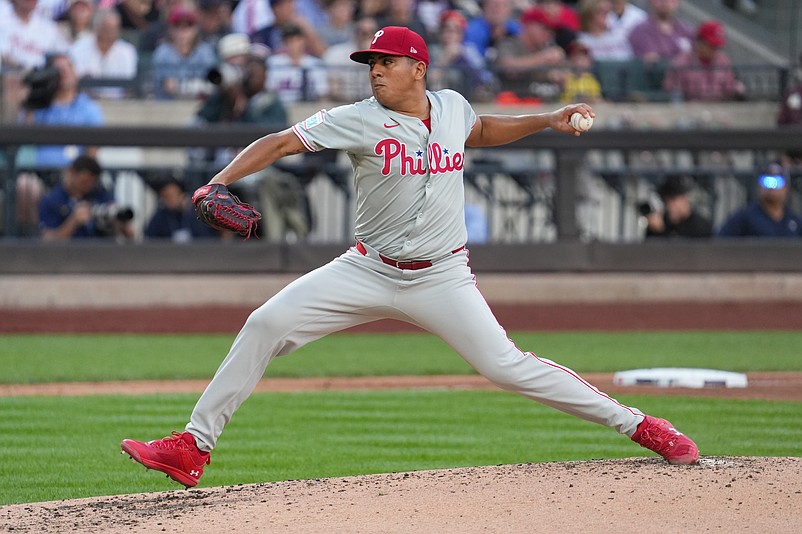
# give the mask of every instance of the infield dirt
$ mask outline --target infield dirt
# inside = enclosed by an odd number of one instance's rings
[[[255,533],[272,532],[293,533],[532,533],[655,532],[796,533],[802,519],[802,458],[703,457],[696,466],[670,466],[655,458],[510,465],[294,481],[119,496],[11,506],[0,509],[0,522],[8,532],[128,533],[132,532]]]

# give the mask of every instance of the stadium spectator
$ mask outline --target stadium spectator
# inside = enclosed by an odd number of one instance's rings
[[[51,94],[43,95],[41,100],[32,101],[30,94],[24,105],[26,109],[22,117],[25,123],[39,125],[84,126],[101,126],[104,121],[103,113],[99,105],[87,95],[79,90],[79,82],[71,60],[66,54],[49,56],[47,65],[54,68],[56,81],[55,89]],[[74,145],[62,146],[40,145],[35,148],[35,162],[37,166],[54,168],[59,172],[84,151],[93,157],[96,153],[96,147],[81,148]]]
[[[594,61],[625,61],[635,58],[626,33],[622,29],[612,30],[609,25],[609,15],[613,9],[609,0],[582,0],[579,5],[580,16],[582,25],[582,31],[576,38],[585,45]]]
[[[647,222],[646,238],[671,238],[675,237],[692,238],[706,238],[711,237],[713,230],[711,221],[697,212],[693,207],[690,200],[690,194],[693,188],[693,183],[690,177],[679,174],[667,175],[658,188],[657,192],[663,204],[656,208],[647,203],[641,204],[641,212]]]
[[[11,0],[12,8],[6,17],[0,18],[0,55],[3,67],[7,69],[27,69],[44,66],[46,54],[67,52],[68,43],[54,21],[36,12],[37,0]]]
[[[168,239],[176,243],[187,243],[198,239],[219,238],[221,234],[197,219],[194,206],[186,192],[183,182],[173,177],[158,185],[159,206],[151,217],[146,226],[144,234],[147,239]]]
[[[207,43],[201,41],[199,36],[198,17],[195,10],[184,7],[174,7],[170,12],[168,18],[168,35],[166,40],[156,48],[152,60],[152,72],[154,96],[159,99],[188,98],[196,98],[208,90],[206,79],[208,72],[217,62],[214,49]]]
[[[272,54],[285,53],[284,30],[289,27],[297,28],[304,36],[306,52],[319,58],[324,53],[327,46],[315,29],[307,20],[298,14],[296,0],[270,0],[270,4],[274,18],[271,24],[250,35],[251,41],[255,43],[261,43],[270,48]]]
[[[388,8],[388,4],[389,0],[358,0],[357,14],[361,17],[365,17],[367,16],[372,17],[378,20],[380,18],[385,15]]]
[[[267,61],[270,73],[268,80],[268,88],[277,93],[281,101],[286,105],[307,101],[315,101],[327,98],[328,94],[328,80],[326,67],[322,60],[308,53],[306,33],[299,27],[292,25],[283,27],[284,52],[270,55]]]
[[[387,12],[378,19],[380,27],[393,26],[400,26],[408,28],[422,36],[425,40],[429,41],[429,35],[426,27],[418,17],[416,12],[414,0],[389,0]]]
[[[520,23],[513,13],[513,5],[512,0],[482,0],[482,14],[470,19],[465,32],[465,40],[466,44],[472,45],[485,59],[488,64],[492,64],[498,56],[497,48],[502,41],[517,36],[521,30]]]
[[[754,237],[777,238],[795,238],[802,237],[802,217],[791,210],[787,205],[788,198],[790,194],[790,179],[785,169],[779,164],[774,163],[768,166],[765,172],[759,175],[756,183],[757,197],[755,201],[733,213],[724,223],[716,234],[720,237]]]
[[[494,80],[492,73],[487,69],[483,58],[474,47],[465,44],[463,40],[468,21],[459,11],[453,10],[444,11],[441,17],[441,25],[438,32],[440,39],[429,46],[430,62],[428,74],[429,85],[432,90],[451,88],[474,100],[491,100]]]
[[[672,61],[670,66],[666,71],[663,83],[664,90],[673,96],[674,100],[693,101],[729,101],[743,98],[746,88],[737,78],[729,58],[722,49],[725,44],[725,29],[719,21],[705,21],[699,25],[692,50],[681,54]]]
[[[231,25],[231,3],[227,0],[200,0],[198,3],[198,13],[199,35],[201,40],[216,48],[220,39],[226,35],[233,32]]]
[[[564,103],[595,102],[602,100],[602,91],[600,83],[593,73],[594,61],[588,48],[581,41],[577,40],[568,45],[567,60],[569,68],[565,70],[561,81],[562,91],[559,100]]]
[[[318,28],[319,35],[328,47],[339,44],[351,41],[355,32],[355,21],[356,3],[352,0],[332,0],[326,8],[327,20],[325,24]]]
[[[649,17],[643,22],[633,28],[628,36],[634,55],[647,63],[655,63],[663,61],[670,61],[682,53],[687,52],[691,49],[694,33],[692,27],[685,22],[677,18],[676,14],[682,0],[650,0],[650,8]]]
[[[347,42],[330,46],[324,54],[322,59],[328,72],[329,88],[329,97],[338,102],[349,102],[358,101],[372,96],[372,91],[368,77],[364,75],[365,67],[350,60],[350,53],[369,48],[370,44],[379,28],[376,20],[372,17],[366,16],[358,19],[355,23],[355,30],[351,39]]]
[[[429,35],[437,36],[440,25],[442,14],[446,11],[457,9],[459,2],[450,0],[419,0],[416,4],[416,13],[417,17],[424,25]],[[476,9],[478,9],[478,5],[475,5]]]
[[[104,188],[99,180],[102,171],[100,166],[94,158],[85,155],[77,157],[65,170],[61,182],[45,195],[39,205],[39,211],[41,238],[47,241],[102,237],[112,237],[120,239],[133,239],[133,230],[129,222],[133,215],[131,210],[116,205],[113,194]]]
[[[78,39],[71,47],[69,52],[73,62],[77,76],[81,78],[96,78],[130,80],[136,78],[138,65],[138,54],[136,48],[130,43],[120,38],[121,20],[118,11],[106,9],[99,11],[95,19],[93,32]],[[118,98],[124,95],[124,90],[119,87],[105,87],[94,90],[91,94],[108,98]]]
[[[160,13],[159,8],[154,0],[120,0],[114,5],[121,17],[121,28],[130,35],[135,35],[135,32],[144,32],[152,24],[158,21],[160,17]]]
[[[74,43],[83,36],[92,33],[93,19],[95,12],[95,2],[92,0],[70,0],[67,9],[58,22],[59,27],[68,43]]]
[[[498,57],[495,63],[500,81],[520,96],[532,96],[553,99],[559,95],[559,83],[562,73],[558,74],[558,69],[565,69],[565,50],[554,42],[555,33],[545,12],[539,7],[532,7],[523,12],[520,19],[521,31],[514,37],[507,37],[498,44]]]
[[[579,16],[575,10],[561,0],[537,0],[537,5],[542,8],[548,19],[551,27],[557,31],[564,29],[570,32],[575,33],[579,32],[581,27]]]
[[[633,28],[648,18],[648,14],[640,7],[627,0],[611,0],[611,10],[608,16],[608,26],[610,31],[623,33],[627,37]]]
[[[259,44],[249,44],[247,35],[234,33],[226,36],[217,44],[220,63],[215,70],[220,74],[217,78],[210,76],[215,84],[215,90],[206,98],[196,114],[193,122],[195,126],[207,124],[231,123],[259,124],[266,127],[280,129],[286,127],[288,122],[287,111],[275,93],[266,89],[267,79],[266,48]],[[191,149],[190,158],[194,161],[221,168],[237,155],[239,148],[223,148],[219,149]]]

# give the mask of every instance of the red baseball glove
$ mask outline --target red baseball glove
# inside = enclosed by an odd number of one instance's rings
[[[258,222],[262,215],[250,205],[242,202],[222,184],[208,184],[197,189],[192,196],[192,201],[195,206],[198,219],[215,229],[233,231],[243,236],[247,239],[256,232]]]

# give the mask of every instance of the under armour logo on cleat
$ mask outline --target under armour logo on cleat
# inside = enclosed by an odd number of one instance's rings
[[[196,470],[191,470],[189,474],[192,476],[199,476],[200,474],[200,472]]]

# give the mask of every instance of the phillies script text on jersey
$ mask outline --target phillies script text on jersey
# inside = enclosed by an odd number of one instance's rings
[[[400,162],[400,175],[416,174],[420,175],[426,174],[427,170],[424,166],[423,153],[419,150],[415,153],[415,157],[408,155],[406,145],[395,139],[389,138],[378,142],[374,149],[376,154],[385,158],[381,171],[382,175],[390,175],[392,162],[397,158]],[[427,151],[429,171],[434,174],[457,171],[462,171],[464,164],[464,156],[460,151],[450,155],[447,148],[443,148],[435,142],[429,145]]]

